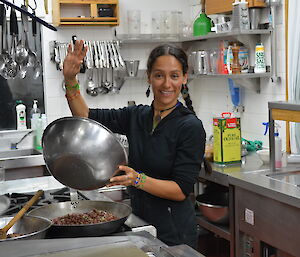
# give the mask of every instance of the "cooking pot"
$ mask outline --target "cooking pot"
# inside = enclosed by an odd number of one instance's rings
[[[199,211],[203,214],[202,215],[210,221],[214,223],[221,224],[227,224],[229,221],[229,208],[228,210],[229,201],[228,192],[214,191],[212,192],[208,192],[197,196],[196,199],[196,203],[198,206]]]
[[[24,216],[19,220],[8,230],[7,234],[17,233],[22,235],[5,239],[0,239],[0,243],[2,241],[14,240],[19,239],[41,239],[45,238],[46,231],[51,227],[52,222],[48,219],[40,217]],[[4,227],[13,217],[14,216],[5,216],[0,218],[0,228]]]
[[[127,218],[131,214],[132,208],[126,204],[115,202],[83,200],[76,202],[66,202],[54,203],[31,210],[28,214],[32,216],[44,217],[51,220],[58,217],[63,216],[67,214],[78,213],[83,213],[88,212],[94,209],[107,211],[111,213],[119,219],[116,220],[95,224],[81,225],[59,225],[53,224],[47,233],[54,237],[75,237],[98,236],[106,235],[116,231],[123,225]]]
[[[107,128],[101,124],[91,119],[78,117],[64,117],[56,120],[49,124],[44,131],[42,139],[43,151],[43,156],[47,167],[50,173],[61,183],[69,187],[80,190],[93,190],[104,186],[109,180],[113,176],[118,172],[118,166],[127,164],[128,159],[126,151],[115,135]]]

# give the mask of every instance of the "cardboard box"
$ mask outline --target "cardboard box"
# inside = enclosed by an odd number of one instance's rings
[[[241,160],[241,133],[240,118],[236,118],[230,117],[229,118],[223,117],[217,117],[213,119],[213,123],[214,145],[214,162],[221,164],[240,162]]]
[[[214,14],[225,13],[232,12],[232,2],[233,4],[234,0],[206,0],[205,7],[205,11],[207,15]],[[254,7],[266,7],[266,5],[265,0],[247,0],[249,8]]]

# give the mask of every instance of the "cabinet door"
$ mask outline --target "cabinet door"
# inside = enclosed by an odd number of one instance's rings
[[[232,2],[233,4],[234,0],[206,0],[205,9],[206,7],[206,14],[213,14],[231,12],[232,10]],[[265,0],[249,0],[247,1],[250,8],[253,7],[266,7]]]

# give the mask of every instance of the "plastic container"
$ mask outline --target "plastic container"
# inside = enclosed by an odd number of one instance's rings
[[[47,128],[48,123],[46,114],[42,114],[41,118],[42,122],[42,129],[45,130],[46,126]]]
[[[30,115],[30,120],[31,118],[30,123],[33,118],[34,115],[36,118],[40,118],[41,112],[39,108],[38,107],[38,102],[39,101],[35,100],[33,102],[32,110],[31,108]],[[30,125],[32,129],[32,122]]]
[[[254,72],[257,73],[265,73],[266,71],[265,55],[265,51],[264,47],[262,43],[256,45],[255,54],[255,63]]]
[[[250,28],[249,15],[248,2],[247,2],[244,0],[238,1],[240,0],[235,0],[234,4],[233,2],[232,21],[232,28],[238,30],[249,30]]]
[[[281,168],[282,166],[282,141],[280,136],[279,135],[278,129],[276,127],[276,132],[274,133],[275,139],[275,168]]]
[[[34,132],[34,148],[38,150],[41,150],[42,148],[42,136],[43,132],[42,125],[42,119],[40,118],[40,114],[36,113],[37,114],[33,114],[33,116],[31,120],[31,126]]]
[[[16,108],[16,114],[17,130],[25,130],[27,129],[26,120],[26,107],[21,100],[19,100],[15,103],[17,103]]]

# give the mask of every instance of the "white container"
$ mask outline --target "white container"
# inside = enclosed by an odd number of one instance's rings
[[[26,106],[20,101],[18,101],[16,106],[17,122],[17,130],[25,130],[27,129],[26,120]]]
[[[234,4],[233,2],[232,21],[232,27],[233,29],[244,30],[249,30],[250,28],[249,15],[248,2],[247,2],[244,0],[238,1],[240,0],[235,0]]]
[[[264,47],[262,43],[256,45],[255,54],[255,63],[254,72],[257,73],[265,73],[266,71],[265,55],[265,51]]]

